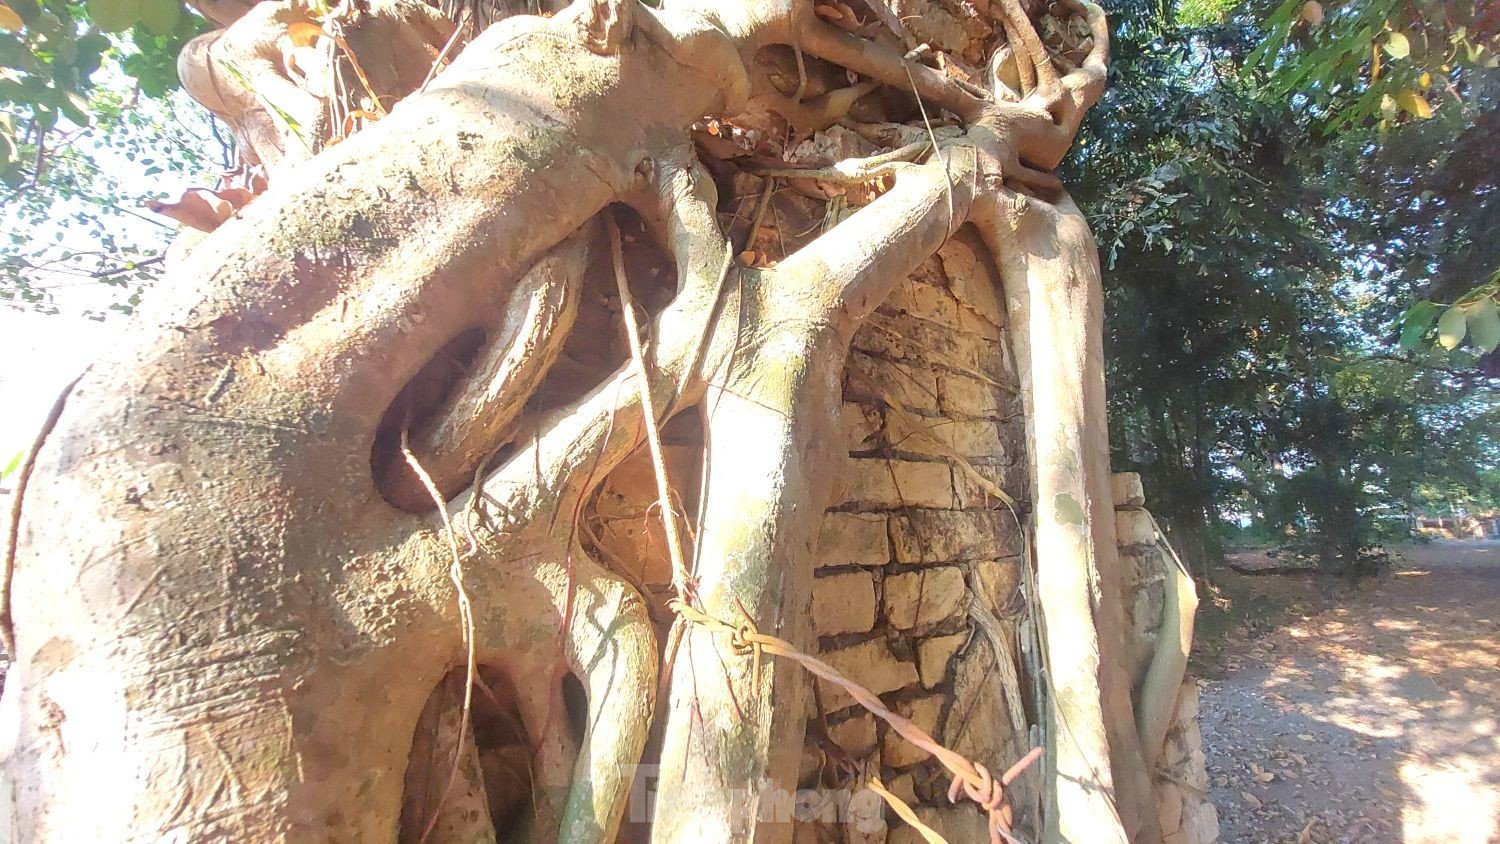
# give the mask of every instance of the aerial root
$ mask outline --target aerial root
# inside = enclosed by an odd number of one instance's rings
[[[466,654],[466,668],[463,698],[453,765],[443,792],[421,837],[422,842],[426,842],[441,815],[440,810],[458,777],[465,756],[464,751],[470,726],[473,687],[477,676],[476,643],[475,625],[472,604],[464,584],[462,561],[458,545],[457,534],[451,521],[446,502],[431,477],[410,447],[407,425],[402,425],[400,448],[403,457],[432,498],[440,516],[451,554],[450,579],[456,590]]]

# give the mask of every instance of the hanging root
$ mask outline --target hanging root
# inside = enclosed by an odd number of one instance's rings
[[[462,563],[456,532],[450,518],[445,501],[432,479],[410,448],[405,426],[403,426],[401,444],[402,455],[430,495],[440,515],[451,558],[449,576],[456,591],[462,626],[462,633],[466,654],[462,704],[455,741],[454,760],[446,783],[438,800],[438,809],[434,811],[421,837],[422,842],[427,841],[437,824],[446,815],[441,810],[459,777],[460,771],[469,758],[467,750],[472,744],[472,736],[468,734],[472,704],[472,693],[477,674],[475,628],[472,603],[465,587]]]

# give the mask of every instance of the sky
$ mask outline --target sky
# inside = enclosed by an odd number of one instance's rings
[[[100,323],[69,311],[55,315],[0,307],[0,467],[8,464],[14,455],[28,447],[59,391],[91,361],[106,353],[111,338],[128,327],[126,317],[116,317]],[[9,485],[0,481],[0,488]]]
[[[130,316],[109,309],[132,291],[60,272],[53,281],[42,277],[33,282],[47,290],[54,313],[42,313],[27,306],[0,305],[0,469],[9,464],[16,453],[28,448],[60,390],[90,363],[108,353],[113,338],[130,327]],[[154,195],[175,198],[190,186],[212,187],[214,173],[188,172],[174,165],[147,176],[146,163],[130,155],[130,146],[106,142],[98,129],[90,129],[74,143],[86,149],[98,167],[120,191],[119,203],[132,213],[108,217],[111,234],[150,249],[166,246],[175,234],[176,224],[137,205],[138,198]],[[175,143],[201,145],[200,155],[216,158],[207,113],[181,93],[163,101],[145,99],[136,107],[155,122],[173,126]],[[51,208],[52,222],[30,228],[29,237],[55,251],[93,249],[88,232],[67,222],[74,214],[99,215],[98,210],[81,201],[62,199]],[[101,76],[100,86],[126,86],[130,84],[111,64]],[[155,137],[150,128],[116,130],[148,139]],[[0,209],[0,225],[18,225],[17,217]],[[0,491],[9,486],[8,479],[0,482]],[[106,315],[102,321],[88,315]],[[53,241],[60,231],[63,240]]]

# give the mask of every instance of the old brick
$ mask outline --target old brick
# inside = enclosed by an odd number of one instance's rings
[[[1006,768],[1025,750],[1017,744],[1012,716],[1007,706],[995,663],[995,653],[986,641],[983,646],[972,647],[955,660],[950,712],[940,739],[946,746],[993,770]]]
[[[955,634],[924,639],[918,643],[918,662],[919,674],[923,685],[929,688],[936,686],[946,679],[949,664],[953,657],[967,642],[970,636],[968,631]]]
[[[942,562],[993,558],[1018,555],[1020,551],[1019,530],[1013,517],[1007,512],[987,510],[963,511],[929,510],[917,509],[892,517],[892,535],[896,561],[903,563]]]
[[[952,419],[941,417],[922,417],[911,414],[893,414],[889,425],[888,440],[892,447],[902,452],[948,458],[955,454],[971,459],[1006,462],[1010,456],[1002,441],[1002,430],[995,421],[982,419]]]
[[[1019,587],[1021,574],[1019,557],[997,560],[982,560],[971,563],[971,570],[974,575],[975,585],[979,598],[990,612],[997,616],[1007,615],[1013,607]]]
[[[1199,798],[1189,810],[1185,811],[1181,830],[1186,844],[1213,844],[1220,840],[1220,829],[1216,807],[1209,801]]]
[[[829,728],[829,736],[835,744],[855,758],[862,758],[868,755],[875,749],[878,739],[875,717],[866,711],[856,715]]]
[[[828,512],[824,517],[821,526],[819,545],[819,563],[823,566],[855,564],[864,565],[883,565],[889,561],[890,555],[886,516],[879,514]]]
[[[1139,473],[1132,472],[1112,473],[1111,480],[1111,485],[1113,504],[1116,508],[1139,507],[1144,505],[1145,501],[1142,482]]]
[[[1029,485],[1029,466],[1023,461],[1000,465],[988,465],[970,461],[974,470],[1016,501],[1027,500]],[[981,484],[964,469],[956,466],[954,472],[957,501],[960,509],[996,508],[1003,506],[1002,502],[989,493],[987,487]]]
[[[1135,599],[1133,603],[1132,616],[1137,635],[1143,636],[1159,627],[1162,621],[1164,602],[1164,584],[1158,581],[1147,584],[1135,593]]]
[[[912,809],[920,820],[945,840],[951,842],[983,842],[989,840],[985,814],[974,810],[972,804],[966,805],[935,807],[913,804]],[[886,844],[925,844],[926,839],[911,826],[903,825],[891,830]]]
[[[929,462],[884,458],[851,458],[846,462],[840,485],[842,489],[840,505],[871,509],[894,509],[910,507],[952,508],[956,502],[949,465],[942,462]]]
[[[897,659],[890,651],[882,639],[876,639],[822,654],[821,659],[845,676],[878,695],[894,691],[919,681],[914,663]],[[833,712],[855,704],[854,698],[839,686],[820,680],[820,698],[826,710]]]
[[[845,396],[847,400],[877,404],[888,401],[912,411],[934,413],[938,411],[938,376],[931,368],[922,365],[885,360],[855,351],[849,357]]]
[[[937,377],[939,405],[944,412],[970,416],[978,416],[990,418],[1007,418],[1019,415],[1020,411],[1019,395],[1014,389],[994,385],[970,376],[949,372],[942,372]]]
[[[940,695],[930,695],[898,703],[894,709],[930,735],[938,734],[938,724],[945,698]],[[892,768],[903,768],[917,763],[928,757],[927,753],[906,741],[894,729],[886,731],[882,747],[882,764]]]
[[[874,626],[876,615],[875,585],[870,571],[856,571],[817,578],[814,583],[812,608],[815,631],[821,636],[868,631]]]
[[[999,281],[989,265],[975,249],[973,244],[965,242],[964,238],[949,239],[939,251],[939,257],[949,281],[949,288],[963,310],[983,319],[983,327],[964,327],[972,331],[984,331],[986,336],[998,338],[1005,321],[1005,309],[1001,301]]]
[[[907,279],[897,286],[890,296],[881,306],[882,310],[904,312],[952,328],[959,327],[959,310],[958,303],[946,288],[918,281]]]
[[[876,357],[894,360],[906,360],[910,355],[912,339],[899,329],[894,329],[883,317],[879,311],[869,316],[856,333],[851,344],[854,350],[867,353]]]
[[[1179,694],[1174,715],[1174,726],[1194,726],[1199,713],[1199,693],[1197,684],[1193,679],[1189,679],[1184,682]]]
[[[855,339],[853,348],[880,357],[916,364],[922,363],[972,376],[979,375],[1005,383],[1015,383],[1014,366],[1007,348],[1000,340],[988,338],[963,327],[965,320],[978,320],[966,311],[961,313],[958,326],[946,325],[913,313],[882,310],[871,315]]]
[[[1176,833],[1180,829],[1183,816],[1183,794],[1180,788],[1171,782],[1157,782],[1155,790],[1156,801],[1163,833],[1169,835]]]
[[[882,414],[878,409],[866,405],[845,402],[841,414],[841,421],[845,436],[846,447],[850,452],[867,451],[881,446]]]
[[[892,778],[885,783],[887,790],[907,804],[912,805],[918,802],[915,792],[915,783],[913,775],[909,773],[905,773]]]
[[[1122,510],[1115,513],[1117,544],[1122,547],[1155,544],[1155,532],[1150,514],[1144,510]]]
[[[888,576],[884,582],[884,607],[889,624],[899,629],[931,626],[963,614],[967,601],[967,589],[962,570],[953,566],[940,566]]]

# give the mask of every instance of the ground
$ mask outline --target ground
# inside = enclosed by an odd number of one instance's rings
[[[1483,844],[1500,841],[1500,565],[1500,542],[1438,541],[1401,550],[1403,564],[1392,574],[1351,589],[1283,575],[1247,577],[1230,573],[1216,579],[1239,608],[1236,629],[1210,648],[1206,664],[1200,667],[1202,727],[1208,770],[1226,844],[1358,842],[1362,844]]]

